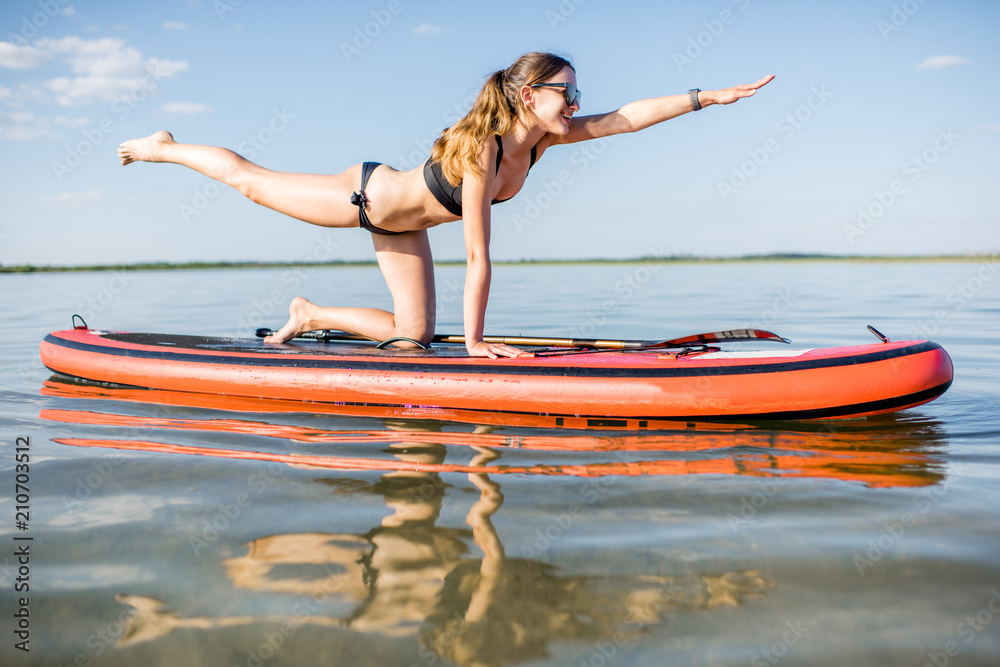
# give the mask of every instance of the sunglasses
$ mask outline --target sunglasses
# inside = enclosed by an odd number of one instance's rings
[[[580,104],[582,95],[580,90],[572,83],[543,83],[531,85],[532,88],[544,87],[562,89],[564,98],[568,107],[576,104]]]

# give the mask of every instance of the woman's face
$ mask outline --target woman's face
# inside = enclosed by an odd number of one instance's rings
[[[529,106],[547,131],[555,134],[564,135],[568,133],[572,116],[580,108],[578,99],[574,99],[572,105],[567,104],[565,88],[556,87],[547,87],[543,84],[571,84],[575,87],[577,82],[574,70],[569,67],[564,67],[558,74],[542,82],[540,86],[529,88],[531,94]]]

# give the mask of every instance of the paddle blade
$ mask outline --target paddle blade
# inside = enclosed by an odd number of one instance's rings
[[[729,342],[744,342],[760,340],[779,342],[788,344],[792,341],[765,330],[749,329],[737,329],[698,334],[662,341],[648,347],[664,347],[668,348],[692,345],[711,344]]]

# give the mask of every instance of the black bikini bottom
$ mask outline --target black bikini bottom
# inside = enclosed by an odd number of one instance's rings
[[[365,194],[365,189],[372,173],[381,163],[375,162],[364,162],[363,165],[362,177],[360,190],[352,194],[351,199],[351,203],[359,207],[359,221],[360,227],[374,234],[391,235],[396,235],[405,233],[407,232],[391,231],[382,229],[373,225],[370,221],[366,213],[365,208],[368,200]]]

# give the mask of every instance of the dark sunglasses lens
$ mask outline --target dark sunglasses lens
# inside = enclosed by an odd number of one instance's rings
[[[565,91],[565,95],[568,106],[572,106],[575,103],[581,103],[581,92],[572,84],[567,84]]]

